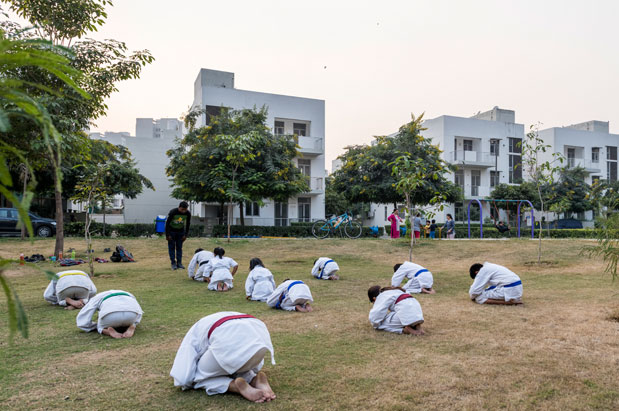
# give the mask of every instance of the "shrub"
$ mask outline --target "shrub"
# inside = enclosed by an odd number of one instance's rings
[[[236,236],[256,236],[279,237],[312,237],[311,229],[312,223],[293,223],[289,226],[245,226],[235,225],[231,226],[231,235]],[[227,236],[227,226],[223,225],[217,225],[213,227],[212,237],[223,237]],[[362,227],[362,233],[361,237],[373,237],[370,227]],[[383,232],[379,226],[379,236],[382,236]]]
[[[131,223],[129,224],[106,224],[105,236],[110,237],[113,231],[118,237],[134,237],[151,236],[156,233],[155,223]],[[85,224],[84,222],[70,222],[64,224],[65,236],[76,237],[84,236]],[[103,224],[98,222],[91,222],[91,235],[97,237],[103,236]],[[204,226],[196,224],[190,227],[190,237],[198,237],[204,235]]]

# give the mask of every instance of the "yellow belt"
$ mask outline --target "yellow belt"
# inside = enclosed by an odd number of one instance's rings
[[[67,272],[57,276],[59,277],[57,278],[61,278],[65,276],[75,275],[79,275],[88,277],[88,275],[82,272],[77,271],[73,271],[71,272]]]

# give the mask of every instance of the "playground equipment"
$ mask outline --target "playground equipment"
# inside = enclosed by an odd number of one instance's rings
[[[531,209],[531,238],[534,238],[534,210],[533,206],[531,202],[527,200],[483,200],[473,199],[469,201],[467,210],[468,226],[468,238],[471,239],[471,204],[476,201],[479,206],[480,214],[480,238],[483,238],[483,212],[482,201],[505,202],[509,204],[510,202],[514,202],[518,203],[517,208],[517,225],[518,229],[517,234],[519,239],[521,236],[521,231],[520,212],[522,203],[525,203],[529,205]]]

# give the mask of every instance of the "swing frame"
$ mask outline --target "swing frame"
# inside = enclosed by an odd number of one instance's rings
[[[509,200],[499,199],[485,200],[473,199],[469,201],[467,210],[468,228],[468,238],[471,239],[471,205],[474,201],[479,205],[480,217],[480,238],[483,238],[483,206],[482,202],[486,202],[490,201],[495,202],[504,202],[508,203],[513,202],[518,203],[517,208],[517,237],[521,239],[521,225],[520,221],[521,209],[521,205],[524,203],[528,204],[531,209],[531,238],[534,239],[535,238],[534,233],[535,222],[534,217],[534,212],[535,210],[532,204],[529,200]]]

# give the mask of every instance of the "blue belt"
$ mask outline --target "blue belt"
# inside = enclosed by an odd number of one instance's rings
[[[329,259],[331,260],[326,261],[321,270],[320,269],[320,274],[319,278],[322,279],[324,272],[325,269],[328,263],[333,262],[335,261],[333,260]]]
[[[521,280],[518,280],[518,281],[511,283],[507,285],[503,286],[503,288],[508,288],[517,286],[522,284]],[[497,286],[495,285],[493,286],[491,286],[485,289],[484,291],[488,291],[496,288]]]
[[[414,277],[416,277],[422,273],[424,272],[428,272],[430,271],[426,269],[422,269],[418,271],[414,274]]]
[[[291,283],[287,288],[280,296],[278,302],[275,307],[277,309],[281,309],[281,304],[286,297],[291,287],[298,284],[305,284],[301,281],[295,281]]]

